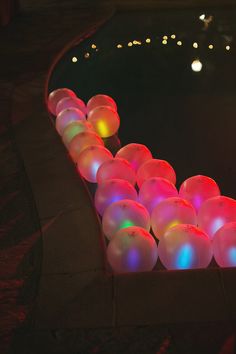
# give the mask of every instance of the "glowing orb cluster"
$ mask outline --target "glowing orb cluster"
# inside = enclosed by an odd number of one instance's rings
[[[56,116],[56,107],[59,101],[64,98],[67,97],[76,97],[76,94],[71,90],[67,88],[60,88],[53,91],[49,94],[47,103],[48,109],[52,114]]]
[[[106,180],[111,179],[122,179],[126,180],[133,185],[135,185],[136,181],[136,176],[135,172],[128,161],[124,159],[120,158],[113,158],[113,159],[106,162],[99,168],[97,175],[97,182],[100,183]]]
[[[149,231],[150,229],[150,217],[148,212],[144,206],[133,200],[128,200],[124,199],[126,200],[121,200],[113,203],[108,207],[106,209],[104,213],[102,221],[102,225],[104,233],[108,239],[112,239],[118,230],[129,227],[134,226],[138,226]]]
[[[214,257],[217,263],[220,267],[236,267],[236,222],[232,222],[226,224],[219,229],[215,234],[213,240],[213,251]]]
[[[204,202],[199,211],[198,216],[198,223],[199,227],[203,229],[209,236],[211,238],[213,238],[215,233],[224,225],[230,222],[236,222],[236,201],[228,197],[222,196],[218,196],[210,199]]]
[[[130,162],[131,165],[136,172],[139,168],[140,168],[142,164],[151,159],[152,159],[152,155],[150,151],[146,146],[141,144],[132,143],[127,145],[126,145],[119,150],[116,155],[116,157],[124,158],[125,159]]]
[[[62,135],[64,130],[70,123],[78,121],[85,121],[86,119],[84,113],[80,110],[76,108],[68,108],[70,109],[66,109],[60,112],[56,118],[56,129],[59,134]]]
[[[106,138],[112,136],[117,133],[118,130],[120,125],[120,119],[118,114],[115,110],[110,107],[106,106],[100,106],[96,108],[89,112],[88,116],[88,120],[92,125],[97,134],[103,138]]]
[[[139,202],[145,206],[149,212],[151,214],[154,208],[162,201],[168,198],[172,197],[176,197],[178,196],[178,192],[176,188],[172,183],[165,179],[160,177],[154,177],[145,181],[142,185],[139,191]]]
[[[167,230],[179,224],[190,224],[197,225],[197,216],[195,211],[192,205],[187,201],[178,197],[173,197],[165,200],[159,203],[154,209],[151,216],[151,223],[152,229],[156,237],[159,239],[162,237]]]
[[[156,242],[148,231],[140,227],[134,226],[122,229],[117,232],[110,242],[107,249],[107,257],[110,265],[115,273],[137,272],[146,271],[151,271],[154,267],[157,261],[158,255]]]
[[[107,207],[111,204],[115,202],[120,200],[125,199],[137,200],[137,193],[134,187],[128,182],[124,180],[118,179],[113,179],[105,181],[98,185],[95,195],[95,205],[96,209],[101,216],[104,212]]]
[[[183,269],[206,268],[211,261],[212,257],[212,251],[210,237],[200,229],[195,226],[186,224],[181,224],[168,229],[166,232],[160,239],[158,246],[158,254],[163,265],[168,269]]]
[[[74,137],[79,134],[86,131],[93,131],[93,128],[91,124],[84,120],[78,121],[76,120],[75,122],[71,123],[63,130],[62,139],[62,140],[66,147],[68,147],[69,144]]]
[[[120,120],[115,101],[108,95],[95,95],[88,101],[87,105],[71,90],[63,88],[51,92],[48,98],[48,108],[51,113],[57,115],[55,123],[56,129],[68,151],[80,175],[87,181],[91,183],[97,183],[94,199],[95,208],[101,217],[103,231],[109,242],[107,250],[107,257],[114,273],[147,271],[152,270],[156,263],[158,254],[163,265],[168,269],[183,269],[204,268],[208,266],[214,253],[215,260],[220,267],[236,267],[236,200],[220,195],[220,189],[214,180],[206,176],[198,175],[190,177],[182,183],[178,192],[175,186],[176,182],[176,174],[173,168],[167,161],[153,158],[152,153],[144,144],[131,143],[121,147],[120,140],[116,134],[120,125]],[[151,226],[154,236],[159,240],[158,246],[153,236],[149,232]]]
[[[154,177],[160,177],[165,178],[171,182],[171,183],[176,184],[176,174],[173,168],[167,161],[163,160],[155,159],[151,159],[142,164],[140,168],[138,169],[137,174],[137,183],[139,187],[140,188],[143,183],[144,182],[148,179]]]
[[[117,106],[114,100],[114,99],[107,95],[99,94],[90,98],[90,99],[87,103],[87,107],[88,113],[94,109],[101,106],[106,106],[111,108],[116,111],[117,111]]]
[[[99,167],[105,162],[111,159],[113,157],[112,156],[111,152],[101,145],[90,145],[79,154],[77,161],[77,168],[80,174],[88,181],[92,183],[96,183],[97,182],[97,178],[96,178]]]
[[[91,145],[100,145],[104,146],[104,142],[103,141],[95,132],[90,131],[86,131],[77,135],[73,138],[69,144],[68,149],[69,149],[69,153],[73,161],[76,163],[80,153],[85,149]]]
[[[62,111],[65,109],[72,108],[72,107],[77,108],[83,112],[85,115],[87,111],[86,108],[86,106],[83,100],[77,97],[66,97],[62,99],[57,103],[56,110],[56,115],[57,115]]]
[[[220,195],[220,191],[218,186],[217,184],[213,179],[206,176],[200,175],[196,175],[185,180],[180,187],[179,194],[180,197],[185,199],[189,201],[195,208],[197,212],[198,212],[203,202],[210,198]]]

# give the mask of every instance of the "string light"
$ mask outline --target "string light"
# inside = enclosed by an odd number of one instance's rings
[[[163,45],[166,45],[167,44],[167,40],[164,39],[162,42]]]
[[[199,17],[200,20],[203,21],[205,20],[206,15],[205,14],[201,14]]]
[[[178,41],[177,44],[178,46],[182,46],[182,41]]]
[[[208,47],[211,51],[214,47],[211,43]]]
[[[198,48],[198,43],[196,42],[194,42],[193,45],[194,48]]]
[[[168,38],[169,37],[165,35],[164,37],[163,35],[163,40],[167,40]]]
[[[91,47],[92,49],[96,49],[98,47],[94,44],[92,44]]]
[[[151,43],[151,39],[150,38],[146,38],[146,43]]]
[[[175,33],[174,35],[173,33],[171,36],[171,39],[175,39],[176,37]]]
[[[128,44],[128,47],[132,47],[133,45],[132,41],[131,43],[130,41]]]
[[[73,57],[72,60],[73,63],[75,63],[79,60],[78,59],[77,57]]]
[[[84,56],[87,60],[90,56],[90,53],[88,52],[87,53],[86,52]]]
[[[198,59],[196,59],[192,62],[191,67],[194,72],[200,72],[202,70],[202,66],[203,66],[200,60]]]
[[[122,48],[123,46],[121,44],[117,44],[117,48]]]
[[[230,50],[230,46],[228,44],[226,47],[227,52],[228,51]]]

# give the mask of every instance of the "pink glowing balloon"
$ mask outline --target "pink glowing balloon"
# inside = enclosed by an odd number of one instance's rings
[[[68,149],[69,149],[69,153],[74,162],[76,162],[78,158],[80,153],[89,146],[92,145],[100,145],[104,146],[104,144],[102,140],[95,132],[86,131],[77,135],[73,138],[69,144]]]
[[[87,104],[87,107],[88,113],[94,109],[100,106],[105,106],[110,107],[116,111],[117,111],[117,106],[115,102],[110,96],[101,94],[97,94],[99,95],[96,95],[91,98],[90,99]]]
[[[109,207],[107,207],[103,215],[102,224],[103,229],[104,233],[109,240],[112,239],[118,230],[132,226],[138,226],[149,231],[150,229],[150,217],[148,212],[146,208],[140,204],[133,200],[121,200],[111,204]]]
[[[132,143],[127,145],[126,145],[119,150],[116,155],[116,157],[123,158],[130,162],[131,165],[134,169],[136,171],[140,168],[142,164],[151,159],[152,159],[152,155],[150,151],[146,146],[141,144]]]
[[[89,146],[80,153],[77,160],[77,168],[80,174],[88,181],[92,183],[96,183],[97,181],[96,177],[98,168],[105,162],[113,158],[111,152],[101,145],[92,145],[90,146]]]
[[[187,201],[181,198],[177,197],[173,197],[164,200],[157,205],[153,210],[151,217],[151,223],[152,229],[156,237],[160,239],[168,229],[179,224],[190,224],[197,225],[197,216],[195,210],[191,204]]]
[[[225,224],[227,223],[236,221],[236,200],[228,197],[222,196],[218,196],[207,200],[204,202],[199,210],[198,217],[198,223],[199,227],[203,229],[209,236],[211,238],[213,238],[215,233]]]
[[[98,171],[97,176],[97,182],[100,183],[106,180],[111,179],[122,179],[126,180],[132,184],[133,185],[135,185],[136,181],[136,176],[135,172],[128,161],[124,159],[120,158],[112,158],[114,159],[108,161],[101,165]]]
[[[168,269],[187,269],[206,268],[211,261],[212,257],[212,250],[210,238],[200,229],[193,225],[184,224],[180,224],[167,230],[165,234],[161,237],[158,246],[158,254],[163,265]]]
[[[133,226],[119,230],[109,243],[107,250],[107,255],[108,261],[112,268],[115,273],[138,272],[151,271],[154,267],[157,261],[158,256],[156,243],[154,239],[148,231],[140,227]]]
[[[176,197],[178,196],[178,192],[176,188],[172,183],[165,179],[160,177],[154,177],[145,181],[142,185],[139,192],[139,202],[145,206],[148,210],[151,216],[152,210],[162,201],[168,198],[172,197]]]
[[[134,187],[128,182],[124,180],[118,179],[111,179],[113,180],[108,180],[103,182],[99,184],[95,194],[95,205],[96,209],[101,216],[104,212],[107,207],[111,204],[115,202],[120,200],[125,199],[137,200],[137,193]]]
[[[214,257],[217,263],[220,267],[236,267],[236,222],[232,222],[226,224],[217,231],[214,236],[212,244]]]
[[[92,126],[89,122],[82,120],[84,121],[76,121],[72,123],[69,124],[63,131],[62,138],[63,142],[67,148],[69,145],[69,144],[74,137],[80,133],[87,131],[94,131]]]
[[[57,104],[56,109],[56,113],[57,115],[62,111],[65,109],[72,108],[77,108],[84,113],[85,116],[87,112],[86,107],[86,106],[83,100],[77,97],[63,97]]]
[[[196,175],[185,180],[180,187],[179,194],[180,197],[189,201],[195,208],[197,212],[200,208],[203,202],[210,198],[220,195],[220,191],[218,186],[214,180],[206,176],[200,175]]]
[[[59,134],[62,135],[65,129],[70,123],[78,121],[84,121],[86,120],[85,116],[83,112],[76,108],[68,108],[70,109],[66,109],[60,112],[56,118],[56,129]]]
[[[142,164],[140,168],[138,169],[137,174],[137,183],[139,187],[140,188],[144,181],[145,181],[150,178],[155,177],[161,177],[166,179],[170,181],[171,183],[176,184],[176,174],[174,170],[170,164],[167,161],[163,160],[155,159],[151,159]]]
[[[51,92],[48,97],[48,108],[51,113],[56,116],[56,107],[59,101],[64,98],[67,97],[76,97],[76,95],[72,90],[65,88],[59,88],[61,89],[57,89]]]
[[[88,120],[92,125],[97,134],[103,138],[106,138],[112,136],[117,133],[118,130],[120,125],[120,119],[118,114],[115,110],[110,107],[106,106],[99,106],[90,111],[88,115]]]

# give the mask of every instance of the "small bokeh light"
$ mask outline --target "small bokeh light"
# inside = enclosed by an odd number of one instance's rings
[[[198,59],[196,59],[192,62],[191,67],[194,72],[200,72],[202,70],[202,66],[203,66],[200,60]]]
[[[151,43],[151,39],[150,38],[146,38],[146,43]]]
[[[214,47],[211,43],[208,47],[211,51]]]
[[[72,56],[72,62],[75,63],[78,61],[78,58],[74,56],[73,58]]]
[[[230,50],[230,46],[228,45],[225,47],[228,52]]]
[[[168,43],[166,39],[163,39],[162,44],[165,45]]]
[[[182,46],[182,41],[178,41],[177,44],[178,46]]]
[[[121,44],[117,44],[117,48],[119,49],[123,47]]]
[[[174,35],[173,33],[171,36],[171,39],[175,39],[176,37],[175,33]]]
[[[198,48],[198,43],[196,42],[193,43],[193,48],[197,48],[196,49]]]
[[[201,14],[199,17],[200,20],[203,21],[205,20],[206,16],[205,14]]]

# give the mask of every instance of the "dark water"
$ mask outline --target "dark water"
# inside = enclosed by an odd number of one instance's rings
[[[203,22],[198,18],[203,11],[172,11],[120,13],[116,15],[91,38],[73,48],[63,57],[54,70],[49,85],[49,91],[61,87],[67,87],[76,91],[77,95],[86,101],[95,94],[102,93],[110,95],[116,100],[121,120],[119,136],[123,145],[132,142],[142,143],[148,146],[156,158],[165,159],[171,163],[176,171],[178,185],[186,178],[195,174],[204,174],[216,179],[224,195],[236,198],[236,83],[235,56],[236,10],[227,10],[206,12],[207,21]],[[202,71],[198,73],[192,71],[191,64],[196,57],[200,59],[203,65]],[[129,48],[127,43],[134,40],[142,42]],[[167,45],[162,44],[164,34],[168,36]],[[193,48],[194,41],[198,43],[199,48]],[[75,63],[71,62],[74,56],[79,60]],[[182,46],[177,46],[177,41],[182,41]],[[122,44],[122,48],[118,49],[116,44]],[[151,43],[146,43],[147,38],[151,38]],[[226,45],[230,45],[230,51],[226,50]],[[172,34],[176,35],[175,39],[170,38]],[[89,58],[83,57],[89,52]],[[97,48],[90,48],[93,43]],[[207,47],[212,44],[213,50]]]

